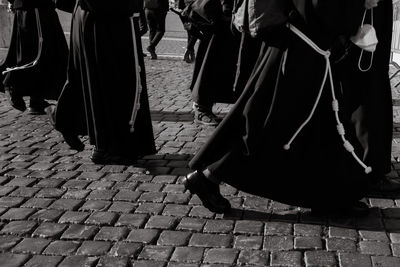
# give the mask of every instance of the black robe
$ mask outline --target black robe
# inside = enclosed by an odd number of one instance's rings
[[[344,93],[347,114],[354,126],[354,131],[348,132],[353,134],[353,140],[359,154],[362,155],[363,160],[372,166],[375,176],[380,177],[391,171],[391,158],[393,123],[393,113],[391,87],[389,77],[389,66],[391,50],[392,29],[393,17],[393,5],[391,0],[384,0],[379,2],[377,7],[373,9],[374,19],[374,27],[377,33],[378,43],[374,55],[371,69],[365,72],[359,70],[358,65],[361,49],[354,45],[350,45],[349,55],[339,64],[341,80]],[[370,65],[371,52],[364,52],[361,64],[361,68],[365,69]],[[370,14],[368,11],[365,23],[370,23]]]
[[[146,83],[145,68],[142,53],[138,23],[139,17],[133,18],[139,66],[135,66],[135,57],[130,16],[139,11],[137,7],[138,1],[121,1],[115,10],[109,12],[109,1],[80,1],[73,14],[72,19],[70,54],[68,74],[68,80],[58,101],[56,111],[55,128],[61,132],[79,135],[89,135],[90,142],[96,149],[103,150],[111,154],[131,158],[156,153],[150,114]],[[137,89],[136,82],[137,77],[135,67],[140,67],[140,77],[142,90],[140,96],[140,105],[134,125],[134,132],[130,132],[130,121]]]
[[[68,58],[68,47],[53,1],[49,0],[32,0],[26,1],[18,0],[13,2],[15,10],[11,40],[8,52],[5,60],[0,67],[0,91],[4,92],[4,86],[13,88],[20,96],[34,96],[40,98],[52,100],[56,100],[58,97],[66,80],[66,73]],[[38,34],[38,29],[37,22],[39,22],[43,40],[41,53],[37,63],[34,67],[12,71],[5,74],[1,74],[5,69],[23,65],[33,62],[39,53]],[[37,18],[35,10],[39,11]]]
[[[324,75],[325,65],[325,58],[316,52],[295,34],[287,30],[264,36],[264,42],[255,68],[241,96],[207,142],[194,157],[188,165],[193,169],[202,170],[207,167],[211,173],[223,181],[244,191],[293,205],[308,207],[334,206],[343,205],[362,198],[365,192],[365,171],[344,148],[336,129],[335,116],[331,108],[332,99],[329,84],[325,85],[320,101],[313,116],[291,145],[290,150],[285,150],[284,146],[307,117],[313,106]],[[329,49],[339,35],[353,33],[357,28],[359,22],[350,22],[361,13],[364,1],[318,1],[315,8],[310,1],[296,1],[305,3],[301,18],[294,16],[289,19],[321,48],[325,50]],[[284,73],[280,67],[285,51]],[[278,75],[282,76],[277,85]]]

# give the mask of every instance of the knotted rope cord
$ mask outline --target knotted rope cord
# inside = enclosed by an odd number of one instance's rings
[[[35,15],[37,28],[38,42],[38,52],[36,57],[32,62],[25,64],[21,66],[17,66],[8,68],[5,68],[7,69],[1,73],[4,74],[5,74],[9,72],[17,70],[21,70],[34,67],[38,62],[41,56],[42,50],[43,37],[42,34],[40,19],[38,10],[39,9],[35,8]]]
[[[140,75],[141,71],[141,66],[140,68],[139,62],[138,47],[136,37],[136,32],[134,27],[134,23],[133,19],[136,17],[139,17],[139,13],[134,13],[134,14],[130,19],[131,26],[132,30],[133,46],[135,60],[134,58],[135,66],[136,80],[136,84],[135,97],[132,113],[131,118],[129,122],[130,126],[130,132],[133,133],[135,129],[134,130],[134,126],[136,119],[138,111],[140,108],[140,98],[142,90],[141,79]]]
[[[361,49],[361,50],[358,62],[358,67],[361,72],[365,72],[369,71],[372,66],[373,62],[374,54],[374,52],[372,52],[370,60],[370,64],[369,65],[366,69],[362,69],[361,65],[361,61],[364,53],[364,49]],[[363,16],[363,17],[361,24],[361,28],[364,23],[365,18],[367,10],[365,10]],[[371,24],[373,27],[373,7],[371,10]]]
[[[344,148],[352,155],[359,164],[363,167],[366,174],[370,173],[373,169],[369,166],[366,166],[354,152],[354,147],[350,143],[345,137],[345,130],[343,125],[340,120],[338,112],[339,110],[339,104],[336,98],[335,93],[333,78],[330,61],[330,52],[321,49],[311,40],[298,29],[294,25],[288,24],[289,29],[304,41],[319,54],[323,55],[326,61],[326,66],[323,80],[316,99],[313,107],[309,115],[306,120],[302,123],[289,141],[284,147],[285,150],[289,150],[291,144],[300,132],[306,125],[310,120],[314,114],[317,106],[319,102],[324,88],[327,80],[328,74],[331,89],[332,97],[332,108],[335,114],[337,125],[337,129],[338,133],[342,139]]]

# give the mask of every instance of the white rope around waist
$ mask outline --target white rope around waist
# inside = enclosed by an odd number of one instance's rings
[[[132,31],[133,45],[134,58],[135,68],[136,81],[135,96],[131,118],[129,122],[130,126],[130,132],[133,133],[135,129],[134,126],[136,120],[137,114],[140,108],[140,98],[142,90],[141,77],[140,78],[141,68],[139,62],[138,47],[136,37],[136,33],[134,25],[134,20],[132,20],[136,17],[139,17],[139,13],[134,13],[134,14],[130,19],[131,27]]]
[[[343,145],[348,152],[352,154],[352,155],[356,160],[364,169],[365,173],[369,174],[372,170],[371,166],[367,166],[354,152],[354,148],[351,144],[345,137],[345,130],[343,125],[340,120],[339,115],[339,103],[335,95],[334,85],[333,78],[330,61],[330,51],[325,51],[321,49],[311,40],[297,28],[291,24],[288,24],[289,29],[304,41],[312,48],[318,53],[325,57],[326,63],[325,71],[322,83],[315,101],[311,111],[309,115],[303,123],[299,127],[288,142],[288,143],[284,145],[284,150],[289,150],[291,144],[304,127],[308,124],[315,112],[317,106],[319,102],[324,88],[329,75],[329,80],[331,89],[332,99],[332,108],[335,114],[337,125],[337,130],[343,142]]]
[[[38,52],[36,57],[32,62],[19,66],[12,67],[8,68],[6,68],[6,70],[2,72],[3,75],[9,72],[31,68],[37,65],[41,56],[42,50],[43,37],[42,34],[40,19],[39,13],[37,8],[35,8],[35,15],[37,28],[38,42]]]

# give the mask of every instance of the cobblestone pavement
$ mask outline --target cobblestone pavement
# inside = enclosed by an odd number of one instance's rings
[[[193,65],[182,61],[169,59],[151,60],[146,57],[146,67],[152,117],[158,151],[156,155],[143,158],[134,166],[110,166],[94,165],[89,159],[92,147],[86,143],[86,149],[79,153],[69,150],[58,132],[53,130],[45,116],[32,116],[10,109],[1,93],[0,102],[0,266],[86,266],[183,267],[215,266],[219,267],[238,266],[377,266],[400,266],[400,199],[374,198],[366,200],[372,208],[369,216],[361,218],[347,218],[335,219],[314,216],[306,209],[286,205],[244,193],[226,185],[222,185],[222,192],[231,202],[234,208],[231,214],[217,215],[204,208],[197,197],[186,191],[181,182],[182,178],[188,171],[187,162],[212,132],[214,128],[197,126],[192,119],[188,86]],[[395,136],[393,152],[393,176],[397,178],[400,164],[396,162],[398,151],[399,109],[395,106]],[[216,112],[221,115],[229,111],[229,104],[216,106]],[[393,89],[396,98],[398,89]]]

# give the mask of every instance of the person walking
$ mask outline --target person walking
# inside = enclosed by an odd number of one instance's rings
[[[157,59],[156,48],[158,44],[161,40],[165,32],[165,28],[166,16],[169,9],[169,0],[144,0],[144,6],[145,14],[149,30],[149,45],[146,50],[151,54],[151,59]]]
[[[228,200],[223,197],[219,190],[219,183],[224,182],[243,191],[291,205],[310,208],[316,213],[326,211],[332,214],[365,214],[368,210],[368,206],[360,201],[366,193],[366,177],[371,173],[371,168],[362,162],[351,148],[343,129],[349,126],[340,120],[336,95],[341,93],[331,67],[331,59],[339,57],[329,51],[338,37],[342,35],[349,37],[356,33],[359,23],[357,19],[362,16],[363,4],[355,1],[339,0],[322,1],[288,0],[284,10],[279,9],[287,19],[273,30],[260,37],[263,42],[258,60],[243,92],[240,97],[206,143],[188,164],[192,170],[183,180],[186,189],[199,197],[205,207],[216,213],[229,212],[231,206]],[[282,0],[276,0],[277,7],[282,4]]]
[[[400,183],[387,177],[391,169],[392,136],[393,130],[393,115],[391,85],[389,78],[389,66],[391,49],[393,14],[393,5],[391,0],[365,0],[365,8],[364,23],[374,26],[376,34],[376,39],[371,39],[371,44],[375,49],[369,51],[364,47],[360,47],[356,45],[358,38],[353,37],[348,49],[348,55],[338,64],[344,96],[345,106],[348,119],[353,126],[350,132],[357,151],[365,162],[372,166],[373,171],[369,182],[371,193],[400,192]]]
[[[150,115],[146,83],[145,68],[142,53],[139,28],[140,5],[139,0],[124,1],[113,7],[113,12],[109,13],[109,2],[96,0],[80,0],[72,16],[70,53],[68,73],[68,80],[55,107],[50,108],[48,112],[56,130],[61,132],[69,145],[74,149],[83,150],[83,146],[78,135],[88,135],[90,144],[94,146],[91,159],[95,164],[121,164],[126,165],[134,163],[138,157],[155,153],[156,151]]]
[[[59,95],[66,80],[66,73],[68,58],[68,47],[65,36],[55,9],[54,1],[50,0],[8,0],[14,13],[14,20],[10,45],[5,61],[0,67],[0,91],[5,92],[7,98],[11,106],[20,111],[26,111],[26,104],[23,98],[25,96],[29,96],[29,114],[45,114],[44,109],[50,104],[45,100],[56,100]]]
[[[189,30],[185,30],[187,31],[187,44],[183,59],[185,62],[190,63],[194,62],[196,57],[195,54],[195,46],[198,39],[198,37],[190,32]],[[183,10],[195,0],[178,0],[178,8],[181,10]]]

